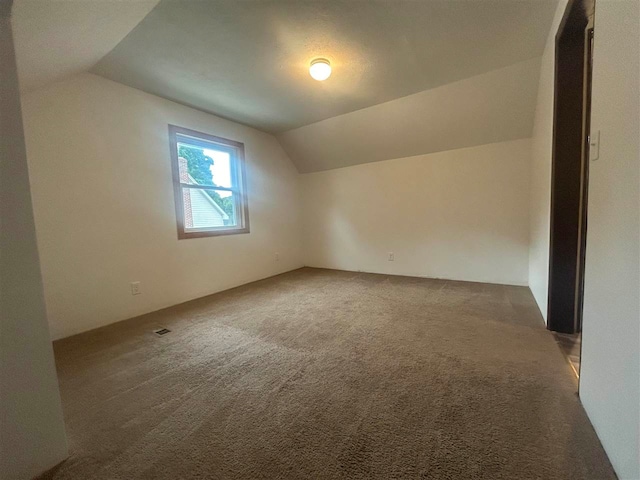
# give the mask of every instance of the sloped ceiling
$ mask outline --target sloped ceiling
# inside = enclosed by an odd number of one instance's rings
[[[530,137],[533,128],[540,64],[537,58],[419,93],[322,121],[283,133],[277,137],[300,173],[306,173],[389,159],[405,157]]]
[[[268,132],[279,133],[339,115],[419,92],[541,55],[558,0],[322,0],[310,1],[288,0],[162,0],[154,10],[112,51],[93,68],[92,72],[110,79]],[[329,57],[334,68],[333,75],[325,82],[314,81],[308,74],[309,61],[318,56]]]
[[[13,25],[21,87],[24,92],[79,72],[88,71],[144,91],[275,134],[300,172],[312,172],[363,163],[528,137],[532,127],[541,56],[558,0],[321,0],[309,1],[287,0],[29,0],[16,0],[13,9]],[[334,71],[326,82],[316,82],[308,74],[309,61],[318,56],[330,58]]]
[[[125,0],[115,1],[93,0],[14,0],[12,12],[12,24],[20,85],[22,92],[29,91],[73,74],[86,71],[117,45],[149,12],[157,4],[159,0]]]

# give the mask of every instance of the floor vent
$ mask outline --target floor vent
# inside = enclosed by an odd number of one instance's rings
[[[172,331],[166,328],[162,328],[158,330],[154,330],[154,333],[159,336],[162,336],[167,334],[171,332]]]

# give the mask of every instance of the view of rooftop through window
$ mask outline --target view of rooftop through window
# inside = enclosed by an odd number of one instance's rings
[[[179,238],[195,238],[206,236],[235,233],[248,233],[248,211],[244,189],[244,147],[242,143],[170,125],[169,131],[172,145],[171,155],[174,166],[174,181],[176,200],[176,210],[179,234]]]
[[[179,157],[187,159],[187,166],[190,183],[201,185],[210,185],[214,187],[232,188],[231,165],[231,161],[229,153],[210,149],[205,149],[182,143],[178,143],[178,149]],[[206,190],[206,192],[222,209],[231,219],[234,215],[233,193],[231,191],[219,190]]]

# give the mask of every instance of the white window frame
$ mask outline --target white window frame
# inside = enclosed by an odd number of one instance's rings
[[[178,239],[185,239],[237,234],[250,233],[245,164],[244,157],[244,144],[239,142],[169,124],[170,153],[172,168]],[[208,186],[181,182],[180,175],[178,149],[178,143],[187,143],[201,148],[228,152],[231,165],[231,187]],[[185,226],[185,219],[183,195],[184,188],[195,189],[227,191],[232,192],[237,200],[235,204],[235,211],[236,225],[199,228],[189,228]]]

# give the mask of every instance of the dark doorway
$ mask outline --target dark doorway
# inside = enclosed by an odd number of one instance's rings
[[[591,89],[591,57],[593,34],[593,16],[595,0],[570,0],[556,36],[554,120],[551,188],[550,257],[548,303],[548,329],[565,333],[581,332],[586,236],[589,153],[589,128]]]

